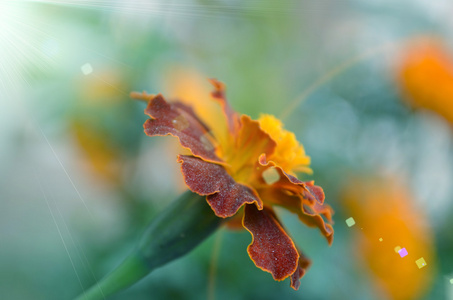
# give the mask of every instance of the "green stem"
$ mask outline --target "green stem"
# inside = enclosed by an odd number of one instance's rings
[[[206,202],[205,198],[189,191],[180,196],[177,200],[172,203],[152,221],[145,231],[137,248],[119,267],[86,292],[75,299],[78,300],[93,300],[104,299],[108,296],[128,287],[137,282],[155,269],[188,253],[213,233],[221,224],[223,219],[218,218]]]

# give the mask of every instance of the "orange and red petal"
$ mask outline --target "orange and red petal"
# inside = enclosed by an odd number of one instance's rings
[[[252,235],[252,242],[247,248],[249,255],[257,267],[272,274],[274,279],[280,281],[290,276],[295,273],[298,267],[299,259],[299,254],[291,238],[286,233],[277,220],[272,211],[266,208],[262,210],[258,210],[254,205],[246,205],[244,214],[243,225]]]
[[[174,106],[178,109],[183,111],[189,115],[201,125],[206,132],[210,132],[210,128],[201,120],[192,107],[184,103],[177,101],[173,101],[172,104]]]
[[[273,168],[278,174],[278,180],[272,183],[273,187],[289,191],[295,194],[300,195],[303,199],[308,201],[308,203],[312,204],[316,202],[321,205],[324,203],[325,196],[322,188],[318,186],[314,185],[314,181],[303,182],[296,178],[296,177],[286,173],[282,168],[277,165],[272,161],[267,161],[267,157],[264,153],[260,155],[258,161],[261,168],[261,175],[266,169]],[[262,175],[259,179],[260,183],[265,185],[266,183]]]
[[[300,220],[309,227],[318,227],[323,235],[327,240],[330,245],[333,240],[333,229],[331,225],[333,212],[332,208],[326,204],[322,205],[316,202],[312,205],[304,204],[304,199],[299,195],[293,194],[285,190],[273,187],[269,187],[258,190],[263,202],[284,207],[290,211],[297,214]],[[322,218],[325,217],[327,221]]]
[[[329,223],[333,223],[333,221],[332,216],[334,212],[330,205],[326,204],[327,203],[322,204],[322,205],[318,203],[314,203],[314,204],[310,206],[311,210],[317,214],[321,215],[325,217]]]
[[[324,221],[324,220],[321,215],[317,214],[311,214],[313,213],[307,211],[305,205],[303,211],[298,212],[298,216],[300,220],[308,226],[311,227],[318,227],[323,235],[327,240],[329,245],[331,245],[333,241],[333,235],[334,231],[332,225]]]
[[[235,135],[238,130],[240,126],[240,122],[239,115],[231,107],[226,99],[225,94],[225,85],[221,82],[215,79],[209,79],[210,83],[214,86],[215,90],[211,94],[214,99],[219,102],[222,108],[224,114],[227,120],[228,129],[231,134]]]
[[[304,183],[305,185],[306,190],[308,190],[308,194],[309,194],[315,199],[317,204],[321,206],[324,202],[325,196],[323,189],[321,187],[314,185],[314,181],[305,182],[299,181],[296,177],[296,179],[299,183],[297,184]],[[306,196],[308,197],[307,193]]]
[[[307,270],[310,266],[311,265],[311,261],[299,250],[298,251],[300,256],[298,266],[295,272],[291,275],[290,280],[291,278],[291,283],[290,285],[294,290],[298,290],[300,286],[300,280],[305,274]]]
[[[233,216],[245,204],[254,204],[259,210],[263,209],[263,203],[256,191],[252,188],[243,184],[237,183],[227,172],[221,165],[208,162],[196,157],[180,155],[177,162],[180,162],[185,181],[190,190],[201,195],[207,195],[207,201],[217,216],[224,218]]]
[[[317,203],[320,205],[324,204],[325,196],[324,192],[321,187],[314,185],[314,181],[309,181],[305,182],[301,181],[294,176],[288,174],[281,170],[284,175],[283,179],[278,183],[282,186],[284,186],[289,189],[296,187],[300,187],[300,195],[311,204]],[[293,186],[291,187],[287,186],[290,182]]]
[[[151,117],[145,122],[144,127],[145,133],[149,136],[160,136],[171,135],[179,138],[180,144],[191,151],[193,155],[209,161],[221,163],[224,162],[215,154],[215,147],[208,128],[195,114],[189,107],[181,103],[174,104],[166,102],[162,95],[159,94],[151,99],[148,103],[145,113]]]
[[[276,143],[270,137],[270,136],[261,129],[258,121],[252,120],[248,115],[241,115],[241,126],[235,141],[234,149],[231,149],[232,153],[229,154],[228,159],[234,173],[238,170],[243,170],[245,165],[253,168],[255,168],[256,162],[262,154],[269,155],[275,151]],[[245,179],[245,180],[249,181],[249,177],[253,174],[248,174]]]

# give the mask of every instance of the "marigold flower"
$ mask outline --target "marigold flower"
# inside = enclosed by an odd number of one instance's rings
[[[432,234],[425,215],[421,209],[417,209],[412,201],[409,191],[400,183],[392,178],[377,178],[373,177],[366,180],[362,179],[352,181],[346,188],[343,196],[345,207],[355,219],[359,227],[363,228],[354,238],[354,248],[357,252],[357,257],[364,260],[359,262],[367,267],[372,276],[374,285],[381,298],[400,300],[419,299],[429,288],[432,282],[435,263]],[[426,261],[427,266],[420,269],[416,262],[420,257]],[[400,248],[408,254],[400,253]]]
[[[148,101],[145,113],[151,117],[144,125],[145,133],[150,136],[164,136],[169,135],[177,137],[181,145],[190,151],[190,155],[179,155],[178,160],[186,184],[191,191],[205,197],[217,217],[228,218],[229,223],[237,224],[240,219],[243,227],[252,234],[252,242],[247,249],[250,257],[257,267],[272,274],[273,278],[279,281],[290,277],[291,287],[297,290],[300,284],[299,280],[311,263],[296,246],[281,224],[274,211],[274,206],[281,206],[297,214],[300,220],[309,226],[319,228],[330,245],[333,239],[332,217],[333,211],[324,201],[324,194],[322,188],[315,186],[313,181],[305,182],[298,180],[295,172],[311,172],[309,167],[310,159],[306,156],[302,145],[298,143],[293,133],[286,131],[280,121],[269,115],[262,115],[259,120],[252,120],[249,116],[236,113],[226,101],[224,85],[220,81],[210,80],[215,88],[212,96],[222,109],[224,118],[218,120],[219,128],[211,128],[197,115],[192,107],[179,101],[167,102],[161,94],[155,96],[144,93],[132,93],[131,97]]]
[[[433,39],[425,38],[412,42],[403,54],[401,62],[398,67],[399,83],[405,93],[408,97],[410,104],[416,108],[423,108],[434,112],[443,117],[453,125],[453,101],[451,101],[453,94],[453,59],[447,48],[440,42]]]
[[[128,119],[127,116],[124,122],[118,122],[118,119],[113,119],[112,115],[120,111],[124,115],[132,116],[135,112],[121,94],[119,96],[117,89],[111,88],[114,86],[121,90],[128,88],[121,80],[120,74],[118,70],[110,69],[99,69],[97,75],[107,81],[93,80],[84,76],[76,84],[76,89],[77,93],[74,98],[79,99],[70,110],[70,114],[68,118],[69,128],[73,138],[82,158],[81,162],[83,167],[87,167],[87,170],[92,172],[99,178],[109,183],[116,184],[121,184],[121,175],[124,170],[126,158],[137,143],[132,143],[139,140],[139,135],[131,135],[128,126],[124,126]],[[128,139],[128,143],[123,143],[125,135]],[[117,128],[121,128],[120,133]]]

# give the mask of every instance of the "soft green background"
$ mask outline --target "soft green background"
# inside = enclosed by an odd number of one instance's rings
[[[173,181],[177,167],[163,144],[166,140],[147,138],[142,131],[144,103],[127,101],[129,91],[164,92],[172,83],[166,74],[174,66],[195,69],[204,77],[215,77],[227,84],[229,101],[237,111],[256,117],[262,112],[280,115],[290,106],[290,113],[284,120],[287,128],[294,131],[312,159],[313,177],[326,191],[327,200],[336,210],[335,241],[330,249],[317,231],[301,225],[294,216],[281,211],[283,220],[297,243],[313,261],[312,267],[302,281],[299,292],[291,290],[288,282],[274,282],[270,275],[255,267],[246,253],[250,233],[221,230],[189,255],[157,270],[144,280],[111,299],[205,299],[210,295],[220,299],[375,299],[370,274],[355,261],[352,237],[355,228],[348,228],[344,222],[349,216],[339,204],[338,192],[350,174],[364,174],[380,170],[401,175],[413,190],[416,206],[425,207],[435,238],[438,269],[431,289],[422,299],[446,299],[449,287],[446,278],[453,278],[453,205],[453,147],[451,127],[432,113],[414,112],[403,104],[392,70],[398,47],[409,37],[431,32],[451,42],[453,35],[453,25],[448,12],[453,10],[453,5],[450,1],[367,1],[361,0],[325,1],[6,1],[0,1],[0,299],[72,299],[115,267],[133,247],[147,223],[178,194],[181,183]],[[110,184],[87,169],[84,155],[75,139],[70,124],[74,120],[87,124],[107,140],[125,166],[120,185]],[[90,91],[90,82],[103,88],[110,97],[89,106],[83,99]],[[80,69],[87,62],[93,67],[93,73],[85,76]]]

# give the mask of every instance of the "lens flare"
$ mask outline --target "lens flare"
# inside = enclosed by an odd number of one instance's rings
[[[40,21],[39,16],[36,12],[38,1],[4,0],[0,0],[0,94],[4,94],[8,96],[17,92],[24,82],[28,83],[34,76],[38,72],[49,70],[52,65],[53,55],[56,55],[55,51],[47,51],[52,49],[50,42],[52,40],[49,34],[39,28]]]

